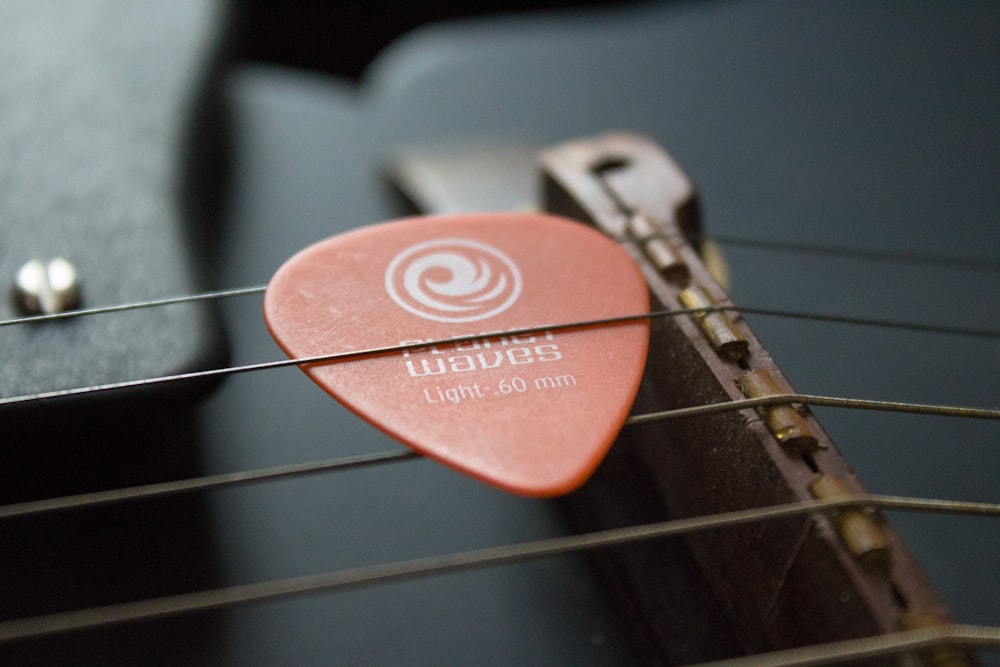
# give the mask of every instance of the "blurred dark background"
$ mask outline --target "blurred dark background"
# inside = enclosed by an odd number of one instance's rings
[[[489,18],[523,11],[542,12],[555,9],[568,10],[579,8],[628,4],[594,0],[470,0],[462,2],[382,2],[305,0],[293,3],[262,0],[235,0],[235,13],[245,32],[236,47],[237,58],[315,71],[357,81],[378,52],[404,34],[419,26],[446,20],[479,17]]]

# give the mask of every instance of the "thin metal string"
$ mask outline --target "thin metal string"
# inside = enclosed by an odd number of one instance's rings
[[[682,522],[657,523],[631,534],[630,529],[516,545],[318,575],[208,591],[0,624],[0,642],[265,600],[292,595],[331,590],[511,562],[642,539],[650,539],[726,525],[733,515],[717,515],[685,527]],[[998,331],[732,306],[669,311],[457,338],[409,346],[393,346],[348,353],[260,364],[52,392],[0,400],[4,404],[208,376],[379,355],[434,344],[466,342],[492,336],[525,334],[547,329],[564,329],[629,322],[647,318],[723,311],[991,338],[1000,337]],[[418,453],[395,451],[114,490],[0,507],[0,519],[79,507],[103,505],[125,500],[160,496],[417,458]],[[823,664],[853,658],[881,655],[943,642],[1000,646],[1000,628],[950,626],[739,659],[731,664]],[[626,423],[637,424],[789,402],[849,408],[994,419],[1000,418],[1000,411],[794,394],[635,415]],[[998,506],[950,501],[863,496],[787,506],[800,508],[787,514],[769,512],[780,507],[751,510],[739,523],[862,504],[909,510],[998,515]],[[0,327],[25,323],[262,293],[267,286],[258,286],[12,320],[0,320]],[[920,261],[974,269],[997,270],[996,262],[837,249],[829,253],[864,258]],[[776,249],[827,253],[825,248],[784,244]],[[759,242],[716,238],[721,243],[754,246]]]
[[[820,322],[859,325],[923,332],[991,338],[1000,338],[1000,329],[950,326],[844,315],[838,315],[749,306],[718,305],[698,308],[656,311],[614,318],[626,321],[699,313],[726,312],[753,314],[791,319],[810,320]],[[258,294],[266,291],[266,284],[250,287],[229,289],[168,298],[75,310],[57,313],[0,320],[0,327],[67,319],[98,314],[104,314],[231,297]],[[590,322],[581,322],[558,325],[562,327],[585,326]],[[547,328],[539,326],[525,331]],[[606,320],[594,320],[599,324]]]
[[[704,416],[742,409],[794,403],[816,406],[875,411],[891,412],[976,419],[1000,420],[1000,409],[988,409],[851,398],[791,393],[785,393],[756,398],[742,399],[655,412],[632,416],[627,419],[626,424],[637,425],[672,419]]]
[[[994,272],[1000,271],[1000,260],[988,258],[946,255],[942,254],[863,249],[846,246],[832,246],[793,241],[772,241],[724,235],[705,235],[663,234],[669,238],[681,238],[692,241],[713,241],[720,244],[773,251],[834,256],[875,261],[902,262],[943,267]],[[178,304],[221,299],[266,292],[267,284],[228,289],[106,306],[80,309],[65,312],[0,320],[0,328],[13,325],[34,323]],[[818,319],[824,316],[801,314],[806,319]],[[784,317],[794,316],[786,313]],[[833,321],[842,321],[839,317]]]
[[[8,326],[75,318],[77,317],[127,311],[185,303],[206,301],[261,293],[266,290],[266,285],[221,290],[136,302],[132,302],[106,306],[80,309],[56,313],[0,320],[0,328]]]
[[[257,481],[317,473],[419,456],[410,452],[383,452],[375,454],[218,475],[34,501],[0,507],[0,519],[21,517],[64,509],[87,507],[135,499],[169,495],[191,491],[225,487]],[[628,323],[649,317],[682,315],[736,308],[732,307],[714,307],[677,310],[593,320],[543,327],[536,327],[444,339],[428,343],[388,346],[357,351],[207,370],[167,376],[46,392],[0,399],[0,406],[12,404],[206,377],[325,362],[342,361],[419,348],[427,345],[469,342],[492,336],[529,334],[546,329],[565,329]],[[787,403],[967,418],[1000,419],[1000,410],[798,394],[781,394],[767,397],[729,401],[630,416],[625,425],[639,425],[671,419],[703,416],[744,409]],[[217,298],[221,293],[213,293],[217,296],[202,295],[206,298]],[[227,295],[237,295],[236,291],[227,291]],[[245,290],[239,294],[253,293]]]
[[[487,338],[533,334],[547,330],[560,331],[623,324],[654,318],[722,312],[738,312],[859,325],[879,326],[925,332],[993,338],[1000,338],[1000,330],[976,329],[919,324],[911,324],[873,319],[823,315],[810,315],[789,311],[731,306],[711,306],[707,307],[667,310],[557,324],[544,324],[528,327],[441,339],[419,343],[382,346],[353,351],[203,370],[171,375],[48,391],[0,398],[0,408],[7,405],[170,383],[301,365],[346,361],[416,349],[432,345],[467,343]]]
[[[863,494],[853,496],[793,503],[648,524],[440,555],[330,572],[208,590],[8,621],[0,623],[0,643],[146,620],[268,601],[293,596],[326,592],[511,563],[639,541],[676,536],[754,522],[766,521],[858,506],[868,506],[900,510],[982,516],[1000,516],[1000,504]]]
[[[764,240],[725,235],[688,235],[668,232],[665,237],[698,241],[713,241],[722,245],[750,248],[771,251],[830,256],[875,261],[899,262],[959,269],[993,272],[1000,272],[1000,259],[950,255],[935,253],[906,252],[833,245],[822,245],[796,241],[784,241]]]
[[[896,654],[909,651],[944,645],[957,646],[969,646],[995,649],[1000,648],[1000,627],[964,625],[957,624],[890,633],[878,636],[853,639],[706,663],[702,663],[700,667],[802,667],[842,663],[849,660],[858,660]]]
[[[225,488],[239,485],[343,470],[365,466],[399,462],[421,458],[420,454],[407,450],[393,450],[362,455],[185,479],[25,502],[0,506],[0,521],[72,509],[80,509],[129,501]],[[854,409],[871,410],[954,417],[1000,420],[1000,410],[994,410],[833,397],[802,394],[782,394],[758,398],[728,401],[630,416],[624,426],[636,426],[674,419],[698,417],[751,408],[792,403]]]
[[[0,506],[0,521],[75,509],[82,509],[131,501],[227,488],[258,482],[301,477],[309,475],[391,463],[421,458],[421,454],[408,450],[393,450],[368,454],[221,474],[99,491],[11,504]]]

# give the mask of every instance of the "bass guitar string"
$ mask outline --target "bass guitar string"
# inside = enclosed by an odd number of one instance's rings
[[[490,566],[495,566],[640,541],[688,534],[709,530],[862,506],[905,511],[931,512],[977,516],[1000,516],[1000,504],[865,494],[853,496],[791,503],[675,520],[512,544],[323,573],[220,588],[0,622],[0,644],[83,630],[257,603],[295,596],[340,590]]]

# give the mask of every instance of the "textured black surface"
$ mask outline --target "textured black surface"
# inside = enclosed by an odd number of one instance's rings
[[[189,247],[190,225],[203,224],[211,205],[181,196],[197,190],[186,183],[194,166],[204,164],[210,145],[188,146],[197,126],[209,121],[204,90],[212,55],[220,43],[221,13],[205,2],[121,2],[107,0],[91,3],[37,2],[0,4],[0,230],[0,287],[4,294],[22,263],[62,256],[74,263],[81,281],[84,307],[106,306],[197,292],[198,282]],[[206,305],[181,305],[165,308],[0,329],[0,397],[158,376],[195,369],[220,360],[222,348],[219,329]],[[0,320],[17,316],[10,299],[0,301]]]

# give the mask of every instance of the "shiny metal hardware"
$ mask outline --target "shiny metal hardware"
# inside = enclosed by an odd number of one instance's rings
[[[700,327],[703,333],[717,353],[735,360],[743,358],[748,353],[748,342],[725,312],[715,311],[713,312],[695,312],[690,315]],[[712,308],[717,305],[705,290],[697,286],[692,286],[682,291],[678,297],[681,303],[685,308],[692,309]]]
[[[690,281],[690,270],[673,245],[664,235],[662,230],[647,216],[643,214],[635,214],[630,217],[627,227],[627,231],[630,237],[637,242],[643,253],[664,278],[670,282],[684,287]]]
[[[767,427],[782,446],[804,450],[814,450],[820,445],[806,421],[798,411],[791,405],[766,406],[760,410]],[[736,381],[746,398],[759,398],[789,393],[787,389],[782,388],[772,374],[766,370],[756,370],[742,376]]]
[[[863,563],[888,573],[890,567],[890,562],[887,542],[883,532],[872,516],[862,509],[847,509],[835,513],[832,517],[832,521],[848,551]],[[809,485],[810,492],[818,499],[825,499],[855,495],[845,479],[831,475],[821,475]]]
[[[966,652],[952,644],[935,644],[919,652],[926,663],[935,667],[970,667],[973,663]],[[929,629],[949,625],[952,621],[944,614],[933,612],[906,612],[900,616],[899,629],[903,631]]]
[[[678,407],[731,397],[795,393],[747,323],[730,313],[731,303],[707,266],[710,248],[698,229],[696,190],[670,157],[644,137],[614,133],[555,146],[539,155],[543,171],[542,194],[545,209],[592,225],[623,244],[646,274],[653,309],[692,308],[691,318],[664,319],[655,325],[659,344],[650,346],[643,408]],[[775,554],[789,552],[789,560],[774,558],[744,562],[736,573],[728,549],[738,549],[761,534],[734,531],[731,538],[691,536],[690,545],[704,571],[711,573],[717,594],[747,628],[758,628],[763,637],[773,630],[773,608],[757,604],[762,598],[779,601],[785,618],[810,618],[823,596],[845,596],[859,604],[826,606],[833,615],[852,627],[864,612],[869,633],[893,631],[905,612],[945,609],[897,534],[872,508],[852,505],[816,519],[803,538],[768,534],[765,545]],[[863,489],[821,425],[794,404],[780,403],[761,413],[762,428],[748,428],[744,418],[707,419],[695,428],[664,426],[660,437],[671,446],[638,453],[636,460],[660,480],[657,492],[666,507],[677,503],[693,514],[813,498],[857,498]],[[666,239],[690,273],[681,283],[668,279],[659,266],[672,262],[643,245],[654,238]],[[805,545],[831,555],[822,572],[798,572],[794,578],[809,578],[809,587],[793,581],[790,573]],[[693,475],[705,488],[719,491],[702,496],[687,492]],[[758,477],[766,470],[769,484],[745,484],[747,474]],[[761,584],[754,596],[744,596],[748,580]],[[592,503],[602,506],[606,499],[594,489]],[[774,447],[775,437],[786,446]]]
[[[12,291],[13,299],[18,310],[25,315],[41,315],[62,312],[78,308],[81,302],[81,295],[77,273],[74,266],[64,258],[58,257],[46,262],[36,259],[28,262],[20,268],[15,278]]]
[[[620,240],[626,237],[630,214],[640,212],[657,221],[674,223],[684,237],[698,238],[698,201],[694,186],[677,164],[656,145],[635,135],[624,133],[610,133],[586,142],[575,142],[547,149],[539,157],[543,167],[542,197],[548,210],[589,222],[613,238]]]

